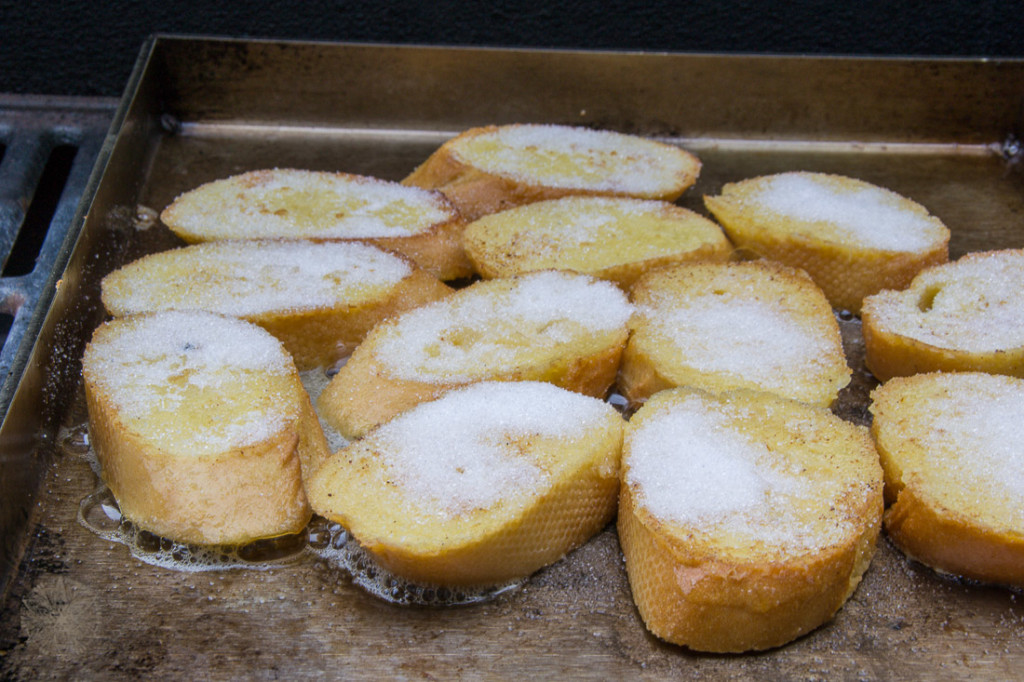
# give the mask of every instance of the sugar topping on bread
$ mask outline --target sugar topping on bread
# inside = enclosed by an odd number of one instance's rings
[[[971,516],[997,528],[1013,528],[1018,533],[1024,533],[1024,380],[981,373],[964,372],[920,374],[887,382],[873,393],[877,435],[882,449],[893,454],[886,459],[894,463],[893,472],[901,471],[903,484],[926,487],[929,498],[951,513]]]
[[[98,389],[103,391],[125,418],[147,420],[154,441],[184,443],[197,454],[217,452],[226,447],[248,445],[274,434],[287,420],[297,418],[295,403],[270,393],[237,391],[249,376],[254,386],[263,386],[262,377],[286,375],[295,371],[291,359],[276,339],[244,321],[211,314],[170,312],[125,320],[102,337],[102,345],[87,353],[90,379]],[[232,393],[217,400],[216,395],[223,385],[230,384]]]
[[[584,195],[536,202],[485,216],[467,225],[463,238],[465,248],[477,271],[484,277],[498,277],[545,269],[562,269],[585,273],[616,282],[626,290],[643,272],[678,261],[725,261],[733,249],[719,226],[697,213],[667,202],[641,199]]]
[[[210,182],[180,196],[160,215],[163,222],[190,241],[225,239],[281,238],[356,239],[407,237],[453,219],[453,210],[439,194],[366,176],[292,169],[274,169],[254,171]]]
[[[479,134],[465,137],[452,148],[452,153],[462,161],[485,172],[511,177],[523,182],[575,189],[639,196],[658,196],[672,187],[665,182],[665,177],[674,178],[691,171],[692,159],[676,148],[643,138],[609,131],[557,125],[514,125],[497,127]]]
[[[381,332],[377,345],[377,355],[394,375],[414,379],[456,381],[507,373],[536,355],[539,349],[552,349],[578,342],[581,337],[593,334],[606,334],[624,328],[633,310],[623,293],[612,284],[570,273],[546,271],[524,275],[512,280],[491,280],[499,284],[480,283],[458,295],[404,314]]]
[[[884,250],[919,250],[928,248],[933,244],[937,230],[936,221],[925,213],[908,210],[906,200],[894,192],[864,183],[841,185],[835,182],[831,176],[807,173],[784,173],[767,178],[745,200],[759,205],[765,210],[796,221],[800,224],[813,224],[814,236]]]
[[[755,544],[793,552],[831,544],[850,532],[855,520],[839,518],[832,523],[822,523],[818,517],[826,512],[848,482],[841,479],[807,478],[803,466],[774,452],[780,444],[759,439],[756,428],[744,425],[764,418],[745,406],[710,400],[696,392],[675,402],[671,410],[656,411],[626,438],[629,455],[625,483],[633,487],[638,505],[657,518],[669,524],[701,529],[700,533],[719,537],[721,542],[740,546]],[[781,425],[796,434],[806,430],[809,423],[795,416]]]
[[[257,315],[271,311],[292,311],[334,307],[340,304],[355,306],[379,298],[412,272],[412,267],[407,260],[374,247],[355,242],[332,242],[254,240],[203,243],[150,255],[132,263],[104,278],[104,303],[118,315],[172,308],[191,308],[214,311],[238,317]]]
[[[931,267],[918,274],[906,290],[885,290],[865,301],[865,311],[879,329],[940,348],[970,352],[989,352],[1024,347],[1024,306],[1020,294],[1024,289],[1024,250],[1004,250],[969,254],[951,263]]]
[[[514,444],[530,438],[558,438],[576,440],[607,418],[607,408],[597,399],[587,399],[544,383],[534,382],[492,383],[485,382],[449,393],[444,401],[427,403],[398,417],[376,436],[380,455],[389,471],[390,480],[399,487],[421,514],[452,519],[477,509],[492,507],[503,499],[531,494],[548,484],[550,473],[540,462],[521,455]]]
[[[659,389],[686,384],[714,391],[736,388],[757,389],[816,404],[830,405],[850,378],[836,321],[824,294],[801,272],[766,260],[723,264],[690,264],[655,270],[637,281],[631,293],[637,312],[630,325],[633,332],[624,355],[621,383],[625,396],[638,403]]]

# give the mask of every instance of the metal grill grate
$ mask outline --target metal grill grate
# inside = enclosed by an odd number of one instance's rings
[[[0,337],[3,343],[0,353],[0,377],[3,383],[3,397],[8,399],[11,386],[18,381],[16,360],[33,340],[26,335],[29,320],[44,303],[43,290],[61,255],[77,206],[83,195],[93,166],[102,146],[117,104],[113,99],[76,98],[0,95],[0,264]]]

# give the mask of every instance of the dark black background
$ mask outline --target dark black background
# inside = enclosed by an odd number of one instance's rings
[[[74,0],[0,0],[0,92],[115,96],[121,93],[144,39],[154,33],[364,42],[744,53],[1024,57],[1024,1],[893,1],[878,0],[767,2],[748,0],[653,2],[584,2],[577,0],[520,3],[440,0],[264,2],[242,3]]]

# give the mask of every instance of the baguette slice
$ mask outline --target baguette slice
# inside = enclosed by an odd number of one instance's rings
[[[804,269],[825,293],[833,307],[859,313],[863,298],[886,288],[903,288],[923,267],[948,261],[949,229],[922,206],[891,191],[855,179],[819,173],[789,172],[725,184],[719,196],[704,196],[705,205],[718,220],[737,249]]]
[[[242,318],[264,327],[282,341],[300,370],[329,366],[349,355],[375,323],[388,316],[450,295],[451,289],[434,277],[399,256],[368,245],[351,242],[319,243],[308,241],[252,240],[209,242],[145,256],[106,276],[102,282],[102,300],[108,312],[116,317],[163,310],[204,310]]]
[[[1024,377],[1024,301],[1020,294],[1024,289],[1024,250],[1004,250],[969,254],[952,263],[927,268],[915,277],[907,289],[882,291],[865,299],[862,315],[867,366],[881,382],[893,377],[936,371],[978,371]]]
[[[676,386],[692,386],[715,392],[740,388],[759,390],[817,405],[829,406],[850,379],[838,325],[826,298],[805,273],[770,261],[750,261],[734,263],[681,265],[654,271],[637,281],[631,292],[637,311],[630,325],[632,334],[622,359],[620,390],[636,405],[660,390]]]
[[[607,525],[615,514],[623,421],[615,410],[602,401],[539,382],[484,382],[450,392],[436,401],[421,404],[336,453],[314,476],[309,486],[311,503],[317,513],[342,524],[389,571],[414,582],[460,586],[497,584],[526,576],[555,561]]]
[[[867,429],[843,421],[827,410],[757,392],[739,391],[716,396],[691,389],[673,389],[654,396],[630,419],[624,440],[618,529],[633,597],[647,628],[659,638],[700,651],[737,652],[781,646],[829,620],[852,594],[871,561],[880,527],[883,503],[882,471]]]
[[[677,147],[636,136],[607,131],[559,125],[513,124],[469,129],[445,143],[402,182],[408,185],[442,191],[468,220],[516,206],[573,194],[632,197],[673,201],[695,182],[700,170],[700,161],[693,155]]]
[[[137,526],[174,541],[200,545],[241,545],[257,539],[300,532],[311,516],[302,480],[329,457],[328,444],[292,361],[279,342],[264,330],[244,321],[203,312],[172,311],[112,320],[98,327],[82,358],[91,439],[105,479],[126,518]]]
[[[720,227],[702,216],[667,202],[618,197],[571,196],[558,199],[538,202],[485,216],[469,224],[464,232],[463,244],[477,272],[485,278],[506,277],[537,270],[560,269],[576,271],[614,282],[626,291],[641,274],[652,269],[681,262],[727,260],[732,249]]]
[[[396,316],[375,327],[317,399],[322,418],[347,438],[354,438],[419,403],[430,400],[455,387],[486,380],[542,380],[589,396],[604,397],[615,378],[628,333],[627,322],[632,308],[617,286],[575,273],[544,271],[507,279],[480,281],[442,300]]]
[[[444,280],[470,276],[471,267],[461,246],[461,235],[465,222],[452,205],[440,193],[424,191],[383,180],[359,175],[290,169],[273,169],[253,171],[213,181],[180,195],[161,214],[161,221],[187,243],[223,240],[272,239],[307,239],[321,241],[358,240],[403,254],[429,272]]]
[[[941,572],[996,584],[1024,587],[1024,450],[1021,426],[1024,422],[1024,379],[975,372],[949,373],[937,372],[894,378],[872,392],[873,432],[884,469],[887,510],[883,521],[890,537],[907,555]]]

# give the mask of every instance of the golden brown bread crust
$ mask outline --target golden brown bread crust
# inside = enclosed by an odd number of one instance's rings
[[[975,371],[1024,377],[1024,332],[1017,331],[1024,316],[1019,294],[1021,276],[1013,273],[1024,267],[1024,250],[1002,250],[968,254],[951,263],[936,265],[921,271],[904,290],[884,290],[865,299],[862,314],[866,366],[882,382],[894,377],[939,371],[948,372]]]
[[[506,277],[537,270],[562,269],[583,273],[614,282],[627,291],[644,272],[682,262],[724,262],[733,250],[719,226],[694,212],[667,202],[619,197],[570,196],[554,200],[536,202],[482,217],[470,223],[463,234],[464,247],[477,272],[484,278]]]
[[[472,267],[461,245],[461,235],[466,221],[440,192],[422,193],[398,184],[367,176],[291,169],[266,169],[253,171],[206,183],[177,197],[161,214],[161,221],[188,244],[225,239],[304,239],[324,241],[355,240],[405,255],[424,269],[445,281],[472,275]]]
[[[1020,406],[1024,390],[1024,381],[1018,378],[970,372],[956,373],[934,372],[892,379],[871,392],[872,431],[885,475],[885,529],[896,545],[907,555],[939,571],[984,582],[1024,587],[1024,525],[1020,513],[1019,460],[1007,455],[1020,445],[1007,441],[1014,438],[1024,411]]]
[[[673,201],[695,182],[700,169],[700,162],[696,157],[678,148],[660,144],[662,154],[670,150],[677,168],[659,177],[660,187],[652,191],[624,191],[608,186],[607,181],[624,169],[613,155],[606,155],[601,165],[606,168],[594,173],[598,178],[596,183],[572,185],[548,182],[502,171],[484,169],[470,161],[466,161],[460,150],[466,143],[485,136],[502,135],[509,131],[544,129],[559,131],[565,136],[594,133],[613,135],[625,146],[624,151],[633,152],[636,147],[659,144],[642,138],[566,126],[539,126],[515,124],[504,126],[487,126],[469,129],[444,144],[401,182],[406,185],[441,191],[452,201],[466,220],[471,221],[490,213],[538,201],[557,198],[573,194],[583,194],[603,196],[626,196]]]
[[[949,232],[937,218],[929,216],[924,208],[914,202],[861,181],[845,177],[815,173],[785,173],[774,176],[765,176],[725,185],[720,195],[703,197],[705,205],[722,225],[736,249],[753,257],[769,258],[806,271],[825,293],[833,307],[859,314],[863,298],[881,290],[904,288],[922,268],[948,261]],[[928,245],[920,248],[881,248],[853,239],[840,239],[822,233],[822,226],[832,226],[828,221],[800,221],[768,211],[751,196],[774,178],[805,178],[842,194],[866,190],[886,193],[900,210],[932,224],[933,235]]]
[[[867,430],[841,421],[826,410],[763,394],[741,391],[715,398],[687,389],[675,389],[657,394],[630,420],[624,445],[618,528],[634,600],[648,630],[662,639],[700,651],[738,652],[778,647],[818,627],[832,617],[854,591],[872,558],[882,515],[882,476]],[[633,478],[637,433],[666,411],[676,409],[691,396],[704,396],[708,404],[736,405],[753,413],[730,426],[765,444],[784,470],[793,465],[816,486],[824,481],[821,501],[799,496],[794,505],[811,505],[822,514],[805,519],[823,534],[809,545],[777,546],[772,539],[736,540],[728,531],[714,530],[715,519],[687,524],[664,518],[640,500],[641,483]],[[779,509],[763,508],[764,516],[780,515]],[[682,458],[689,442],[678,442]],[[794,507],[794,517],[809,513]],[[657,483],[672,479],[666,474]],[[677,495],[697,494],[680,490]]]
[[[659,391],[678,386],[693,386],[714,392],[742,388],[762,390],[813,404],[829,406],[850,379],[837,322],[825,297],[805,273],[769,260],[718,264],[682,264],[655,270],[636,281],[630,297],[638,309],[631,322],[631,337],[624,352],[619,375],[620,390],[634,404],[639,404]],[[809,349],[807,353],[773,367],[772,349],[788,353],[791,347],[778,349],[768,343],[774,331],[792,336],[795,326],[800,326],[799,336],[788,340]],[[713,322],[713,311],[720,310],[738,324],[738,317],[768,314],[779,323],[778,331],[768,322],[745,331],[735,324],[726,329]],[[718,338],[704,358],[692,344]],[[684,333],[669,321],[677,313],[686,325],[697,330]],[[725,350],[746,338],[747,346],[734,350],[732,360]],[[753,369],[748,364],[752,352],[760,358]],[[773,369],[765,375],[763,368]]]
[[[491,585],[526,576],[585,542],[614,517],[618,488],[618,466],[624,420],[608,405],[546,385],[521,382],[512,385],[486,382],[420,406],[373,431],[336,453],[309,482],[310,500],[316,512],[343,525],[387,570],[414,582],[456,586]],[[495,411],[486,405],[470,407],[490,411],[494,424],[476,424],[511,459],[535,462],[549,475],[524,493],[508,492],[483,506],[479,503],[452,514],[439,510],[445,502],[420,498],[403,483],[403,476],[416,475],[398,467],[403,458],[396,450],[415,446],[413,441],[438,440],[446,451],[465,448],[466,443],[445,441],[465,432],[465,407],[448,407],[465,395],[472,399],[484,391],[489,399],[502,401],[503,410]],[[534,398],[533,410],[574,409],[573,401],[591,403],[584,423],[574,422],[566,434],[535,431],[530,425],[519,431],[520,398],[513,386]],[[462,478],[475,476],[444,457],[431,467],[443,470],[446,495],[459,498]],[[423,413],[424,407],[431,410],[428,432],[423,430],[424,419],[411,431],[395,432]],[[549,407],[546,397],[556,391],[569,406]],[[475,458],[486,445],[472,444],[466,454]],[[506,478],[499,486],[513,486]]]
[[[179,542],[202,545],[234,545],[301,531],[311,516],[302,481],[329,456],[326,439],[296,372],[239,382],[227,375],[220,393],[188,387],[191,368],[165,380],[168,385],[184,382],[184,399],[195,401],[188,410],[155,408],[142,415],[128,414],[122,398],[114,398],[103,372],[108,371],[111,342],[127,330],[162,316],[184,325],[188,319],[216,318],[207,314],[174,312],[124,318],[99,326],[86,351],[83,368],[91,440],[98,457],[104,479],[117,500],[123,515],[138,527]],[[279,413],[288,416],[269,433],[255,441],[233,439],[214,451],[200,452],[203,442],[179,440],[161,433],[165,420],[178,420],[171,430],[184,434],[198,433],[230,420],[246,397],[247,386],[273,397]],[[225,345],[238,340],[229,326],[220,331]],[[215,424],[203,422],[204,415]],[[137,364],[138,372],[148,370]]]

